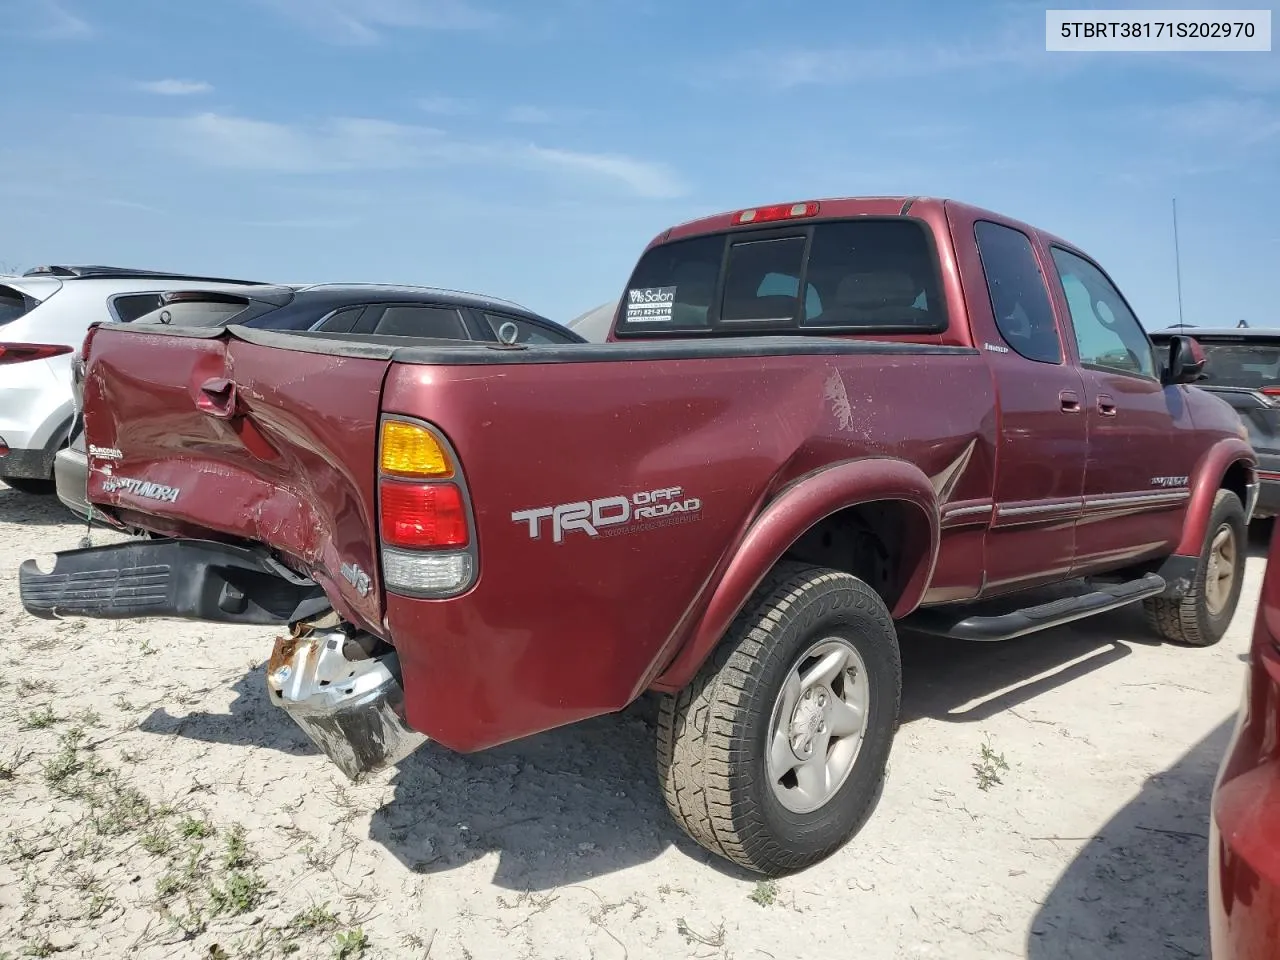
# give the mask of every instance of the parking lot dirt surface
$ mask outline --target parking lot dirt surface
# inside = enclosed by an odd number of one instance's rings
[[[263,673],[273,631],[176,622],[40,621],[23,613],[16,593],[19,562],[77,546],[86,531],[56,501],[0,490],[0,939],[0,955],[107,958],[355,957],[436,958],[812,958],[1207,958],[1206,883],[1209,792],[1240,698],[1265,550],[1264,536],[1254,536],[1241,605],[1226,639],[1211,649],[1186,649],[1157,641],[1136,607],[1008,643],[979,645],[904,635],[904,713],[883,795],[868,825],[842,851],[800,875],[762,884],[685,840],[667,813],[654,780],[654,703],[467,757],[428,744],[393,770],[350,784],[266,698]],[[120,539],[98,530],[95,544]]]

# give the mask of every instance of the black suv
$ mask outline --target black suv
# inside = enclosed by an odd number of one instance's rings
[[[236,290],[188,290],[163,294],[161,305],[131,321],[136,324],[167,324],[186,327],[235,325],[276,330],[321,331],[340,336],[352,335],[543,344],[587,343],[584,337],[517,304],[487,296],[426,287],[346,283],[302,285],[259,284]],[[56,455],[54,471],[58,497],[68,508],[84,519],[89,512],[86,500],[87,463],[83,431],[78,421],[83,361],[78,355],[72,363],[76,413],[72,442]]]
[[[1258,456],[1259,494],[1254,516],[1260,518],[1280,515],[1280,329],[1252,328],[1207,328],[1185,325],[1149,334],[1156,347],[1167,348],[1170,336],[1178,335],[1192,336],[1200,345],[1207,359],[1201,379],[1196,385],[1221,397],[1233,406],[1248,430],[1250,442]]]

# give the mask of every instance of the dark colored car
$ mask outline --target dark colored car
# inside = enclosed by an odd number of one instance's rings
[[[370,339],[406,337],[484,342],[559,344],[587,342],[582,336],[513,302],[479,295],[428,287],[335,283],[307,285],[255,285],[242,290],[189,290],[166,295],[158,307],[137,317],[132,323],[196,327],[238,325],[255,329],[314,331],[342,335],[360,335]],[[86,442],[79,421],[83,360],[77,353],[71,365],[76,414],[71,441],[55,458],[54,475],[58,498],[76,515],[87,520],[92,513],[84,494],[87,475]]]
[[[1213,960],[1273,960],[1280,955],[1280,523],[1273,530],[1255,621],[1247,678],[1233,736],[1214,786],[1210,828],[1209,911]]]
[[[1217,643],[1239,602],[1256,460],[1232,407],[1193,384],[1204,361],[1192,339],[1155,349],[1115,283],[1083,250],[1030,225],[955,201],[905,197],[824,200],[745,209],[675,226],[651,242],[632,271],[606,343],[498,345],[227,326],[104,325],[89,335],[83,410],[92,459],[87,496],[108,521],[165,537],[61,553],[51,570],[28,560],[18,573],[23,607],[35,616],[164,617],[285,625],[265,671],[269,695],[348,776],[396,762],[426,739],[468,753],[626,707],[647,690],[662,694],[655,748],[661,788],[675,820],[705,848],[765,875],[792,872],[834,853],[868,818],[879,794],[901,710],[900,624],[962,641],[1004,641],[1125,605],[1144,603],[1154,633],[1189,647]]]
[[[1236,410],[1249,433],[1249,440],[1259,458],[1258,474],[1261,484],[1255,517],[1262,518],[1280,515],[1280,329],[1180,327],[1151,333],[1151,340],[1165,349],[1175,335],[1193,336],[1207,357],[1202,379],[1195,385],[1223,398]]]

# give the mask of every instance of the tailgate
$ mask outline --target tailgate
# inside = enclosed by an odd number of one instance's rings
[[[249,541],[270,547],[290,566],[320,584],[340,614],[382,634],[382,595],[376,549],[375,472],[379,399],[391,351],[367,350],[357,357],[253,344],[237,337],[234,328],[101,327],[92,335],[84,386],[84,415],[89,471],[87,498],[127,523],[167,535]]]

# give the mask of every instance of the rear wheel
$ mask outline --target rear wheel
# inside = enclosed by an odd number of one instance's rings
[[[658,767],[666,802],[679,824],[700,845],[752,871],[774,876],[802,869],[830,855],[862,827],[878,796],[899,715],[901,670],[896,633],[888,610],[873,589],[847,573],[800,564],[781,564],[759,588],[712,657],[686,690],[661,702],[658,732]]]
[[[27,494],[46,496],[55,493],[55,485],[53,480],[29,478],[7,478],[1,478],[6,485],[17,491]]]
[[[1163,637],[1174,642],[1194,646],[1209,646],[1218,642],[1224,634],[1235,612],[1243,581],[1247,542],[1243,507],[1237,495],[1227,490],[1219,490],[1215,498],[1199,560],[1189,588],[1182,598],[1155,597],[1143,602],[1149,624]]]

